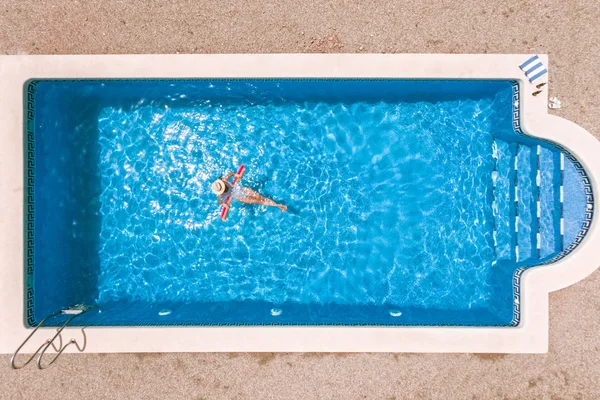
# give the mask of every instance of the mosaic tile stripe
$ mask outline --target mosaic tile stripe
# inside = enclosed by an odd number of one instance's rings
[[[24,220],[25,224],[25,255],[24,253],[26,271],[25,272],[25,283],[26,287],[25,296],[26,321],[29,326],[37,325],[34,315],[34,287],[33,283],[34,261],[34,246],[35,242],[34,231],[34,219],[35,215],[34,208],[35,160],[34,131],[34,97],[35,91],[38,81],[30,81],[27,86],[25,102],[26,104],[24,145],[25,174],[24,185],[26,189],[24,198],[25,212]]]

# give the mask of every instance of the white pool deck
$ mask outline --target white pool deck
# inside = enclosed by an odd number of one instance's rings
[[[308,77],[313,78],[425,78],[512,79],[521,82],[521,127],[527,134],[556,142],[567,148],[580,161],[587,171],[596,194],[594,208],[598,211],[600,180],[600,142],[583,128],[567,120],[548,114],[547,86],[539,96],[530,95],[535,89],[518,66],[531,55],[345,54],[274,54],[270,55],[154,55],[0,56],[0,306],[0,353],[13,353],[30,332],[24,322],[23,160],[24,114],[23,86],[31,78],[260,78]],[[469,327],[147,327],[87,328],[87,352],[426,352],[543,353],[548,350],[548,293],[576,283],[591,274],[600,264],[600,229],[596,217],[582,243],[569,255],[556,263],[527,270],[523,275],[521,286],[521,323],[516,327],[487,328]],[[44,329],[22,351],[31,353],[52,333]],[[80,329],[67,329],[63,335],[64,339],[81,338]],[[547,66],[547,56],[539,55]],[[546,82],[547,77],[534,83]]]

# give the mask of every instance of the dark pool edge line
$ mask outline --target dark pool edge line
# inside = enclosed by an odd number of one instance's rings
[[[30,327],[38,325],[34,315],[34,284],[33,280],[34,268],[34,240],[35,206],[34,202],[35,172],[34,114],[35,104],[34,97],[38,80],[30,80],[25,83],[23,92],[24,96],[25,115],[23,116],[24,130],[23,134],[24,144],[23,150],[25,175],[24,173],[24,222],[25,224],[23,233],[26,244],[24,250],[25,271],[23,271],[25,294],[23,301],[25,306],[26,313],[24,317],[26,324]]]

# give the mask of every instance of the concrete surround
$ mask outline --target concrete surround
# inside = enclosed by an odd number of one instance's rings
[[[0,149],[0,242],[0,304],[4,305],[0,319],[0,353],[12,353],[30,332],[24,325],[23,282],[23,84],[31,78],[207,78],[214,77],[409,78],[513,79],[518,81],[521,89],[521,127],[527,134],[556,142],[570,151],[587,170],[593,187],[600,188],[600,143],[590,133],[570,121],[548,114],[546,92],[536,97],[530,95],[535,89],[518,67],[529,55],[430,55],[336,54],[329,55],[276,54],[272,55],[154,55],[70,56],[0,56],[0,117],[3,133]],[[88,352],[100,352],[269,351],[383,352],[474,352],[497,353],[544,353],[548,347],[548,294],[575,283],[592,273],[600,263],[600,255],[595,252],[594,243],[600,241],[600,230],[596,221],[592,221],[591,227],[580,245],[570,254],[554,264],[526,270],[521,277],[521,324],[513,328],[425,327],[180,327],[87,328]],[[24,348],[25,352],[34,351],[50,332],[45,331]],[[81,337],[78,329],[65,331],[64,338]],[[594,209],[600,204],[596,195]],[[540,56],[547,66],[547,56]]]

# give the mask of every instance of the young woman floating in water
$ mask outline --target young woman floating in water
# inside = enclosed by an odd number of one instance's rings
[[[243,203],[278,207],[281,211],[285,212],[287,210],[287,206],[279,204],[270,199],[264,197],[251,189],[241,186],[241,183],[233,184],[228,180],[232,177],[241,178],[234,172],[230,172],[230,173],[216,180],[211,186],[212,192],[219,196],[218,197],[219,206],[223,204],[223,197],[231,196],[234,199]]]

